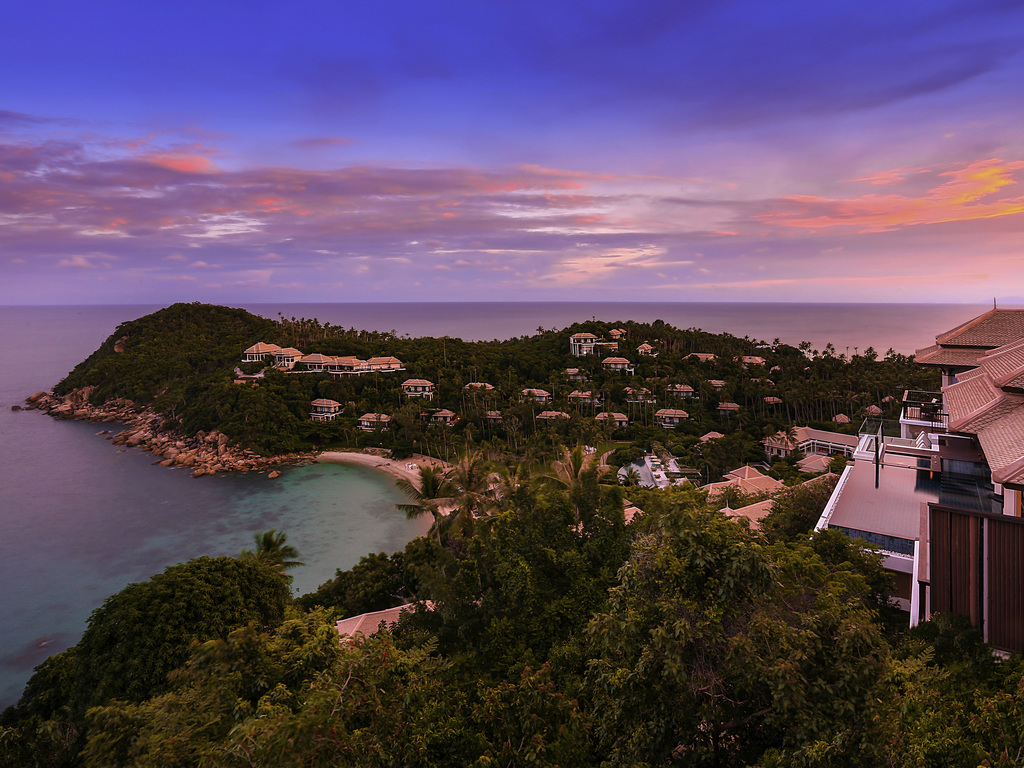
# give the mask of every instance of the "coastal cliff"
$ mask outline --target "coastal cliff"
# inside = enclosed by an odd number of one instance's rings
[[[151,453],[158,459],[154,463],[162,466],[190,468],[194,477],[223,472],[273,470],[276,466],[312,460],[316,453],[304,453],[275,456],[261,456],[254,451],[233,445],[230,436],[214,430],[187,436],[175,428],[175,423],[150,408],[138,409],[132,401],[118,397],[94,406],[90,401],[95,392],[93,387],[72,390],[62,396],[40,391],[26,399],[26,408],[40,410],[57,419],[71,419],[124,425],[121,431],[103,430],[99,432],[115,445],[141,449]]]

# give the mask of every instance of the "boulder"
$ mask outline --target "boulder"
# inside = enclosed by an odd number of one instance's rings
[[[279,477],[280,476],[280,472],[275,470],[271,471],[268,475],[268,479],[275,479]]]

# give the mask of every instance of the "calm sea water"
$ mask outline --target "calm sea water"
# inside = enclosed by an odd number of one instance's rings
[[[152,456],[137,450],[121,451],[96,434],[105,425],[53,420],[38,412],[9,410],[34,391],[49,389],[109,336],[118,324],[156,310],[154,306],[0,307],[0,328],[8,349],[0,380],[0,707],[15,702],[34,665],[77,642],[90,613],[109,595],[172,564],[202,555],[234,554],[251,545],[253,531],[274,528],[285,531],[308,565],[295,573],[296,591],[308,592],[370,551],[395,551],[427,527],[427,521],[407,522],[392,506],[402,499],[388,477],[364,468],[320,465],[291,469],[274,482],[259,474],[193,479],[186,471],[151,466]],[[245,308],[268,317],[313,317],[341,326],[478,340],[515,337],[588,319],[652,321],[659,318],[674,325],[796,344],[806,339],[819,349],[831,341],[839,350],[870,347],[907,353],[931,343],[934,335],[978,314],[984,307],[961,305],[783,305],[540,303],[464,304],[355,304],[249,305]]]

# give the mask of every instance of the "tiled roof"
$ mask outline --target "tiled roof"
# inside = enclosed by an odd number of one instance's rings
[[[245,350],[244,354],[263,354],[275,352],[281,349],[277,344],[270,344],[262,342],[259,342]]]
[[[535,417],[539,419],[551,420],[555,419],[569,419],[570,417],[568,413],[557,411],[543,411]]]
[[[856,435],[850,435],[802,426],[794,427],[796,446],[787,439],[784,431],[780,431],[764,440],[763,445],[791,449],[808,441],[815,441],[821,443],[830,443],[849,446],[854,448],[858,445],[859,439]]]
[[[660,409],[655,414],[655,418],[677,418],[686,419],[690,417],[686,411],[679,409]]]
[[[712,432],[707,433],[699,438],[699,442],[707,442],[711,440],[715,440],[720,439],[725,436],[723,434],[715,431],[710,431]]]
[[[468,390],[473,389],[480,389],[489,391],[494,389],[493,385],[483,382],[469,382],[463,388]]]
[[[1024,479],[1024,402],[1015,402],[1015,406],[999,418],[977,432],[978,439],[991,469],[993,481],[1003,483],[1021,483]]]
[[[969,346],[985,348],[992,348],[1004,345],[1024,338],[1024,309],[999,309],[995,308],[951,330],[936,336],[936,342],[943,346]]]
[[[324,355],[320,353],[314,353],[309,355],[302,357],[299,362],[317,364],[324,364],[334,362],[334,357]]]
[[[810,454],[800,459],[797,463],[798,468],[803,472],[813,473],[826,471],[833,457],[820,454]]]
[[[723,402],[718,405],[718,411],[738,411],[740,408],[739,404],[732,402]]]
[[[340,403],[334,400],[330,399],[326,399],[320,398],[312,401],[311,405],[318,407],[340,407]]]
[[[629,360],[619,357],[608,357],[603,360],[603,364],[607,365],[610,364],[629,364]]]
[[[397,623],[404,611],[416,609],[416,604],[408,604],[379,611],[367,613],[337,621],[336,628],[339,636],[354,636],[359,633],[366,637],[375,634],[383,623],[386,629]],[[433,603],[427,600],[424,604],[428,610],[433,610]]]
[[[626,415],[621,413],[613,412],[603,412],[598,414],[595,418],[599,420],[606,420],[610,418],[616,421],[629,421]]]
[[[915,362],[925,365],[946,366],[975,366],[981,350],[975,349],[953,348],[947,349],[934,345],[916,352]]]
[[[976,435],[991,470],[993,481],[999,483],[1024,483],[1024,394],[1017,391],[1024,383],[1024,337],[993,350],[979,359],[979,367],[962,375],[956,383],[943,388],[944,401],[949,415],[949,429]]]
[[[1002,387],[1004,383],[1020,377],[1024,372],[1024,338],[1015,342],[992,350],[979,360],[979,364],[993,379],[996,385]]]
[[[738,509],[731,509],[727,507],[722,510],[727,516],[732,518],[739,517],[745,517],[749,520],[752,529],[758,529],[760,521],[770,513],[773,503],[773,499],[766,499]]]
[[[387,414],[373,413],[367,413],[359,417],[358,421],[369,421],[382,423],[386,423],[391,420],[391,416]]]
[[[433,387],[433,383],[429,381],[421,379],[408,379],[402,383],[403,388],[404,387],[420,386]]]
[[[959,431],[972,418],[993,405],[999,398],[1002,393],[994,385],[988,376],[983,375],[983,369],[977,369],[982,373],[970,372],[976,375],[961,378],[958,382],[943,388],[943,397],[949,418],[949,428]]]

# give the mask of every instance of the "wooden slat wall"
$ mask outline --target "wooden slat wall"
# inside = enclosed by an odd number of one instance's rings
[[[987,599],[987,619],[984,629],[987,642],[998,648],[1013,651],[1024,650],[1024,519],[1008,516],[994,516],[929,505],[929,545],[931,604],[931,612],[948,612],[969,616],[974,626],[982,627]],[[987,551],[987,567],[983,567],[983,536]],[[984,588],[987,580],[987,596]]]
[[[980,518],[951,510],[931,508],[930,553],[931,575],[931,608],[933,612],[948,612],[969,616],[975,625],[980,625],[982,617],[980,595]]]
[[[1024,649],[1024,523],[1018,518],[1009,517],[1005,519],[986,519],[988,546],[988,643],[1000,648],[1015,651]]]

